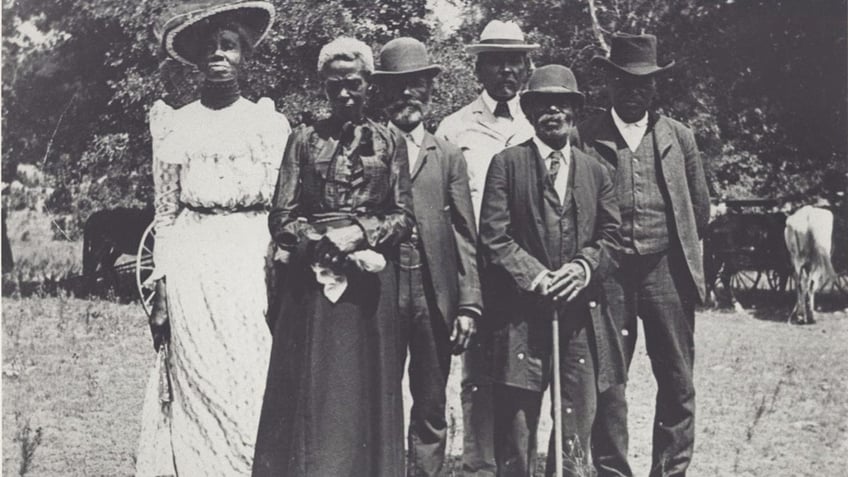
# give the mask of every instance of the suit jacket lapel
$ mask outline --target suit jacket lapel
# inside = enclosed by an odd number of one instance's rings
[[[545,221],[543,213],[545,199],[545,180],[547,180],[547,168],[536,146],[531,139],[526,142],[526,151],[529,156],[521,163],[526,173],[526,178],[516,177],[517,180],[524,180],[529,194],[525,198],[529,205],[531,212],[531,226],[536,244],[542,255],[542,261],[546,266],[550,266],[550,258],[546,250],[544,237],[546,236]]]
[[[649,134],[653,130],[655,143],[654,144],[656,152],[662,160],[667,155],[669,150],[675,142],[674,131],[669,126],[667,122],[655,115],[652,115],[652,127],[648,131]]]
[[[613,121],[610,110],[609,109],[601,120],[594,141],[595,145],[600,145],[603,149],[607,149],[608,153],[602,155],[606,160],[610,161],[613,166],[617,168],[618,164],[618,148],[617,144],[618,140],[621,136],[616,127]]]
[[[584,184],[592,184],[594,180],[588,167],[582,154],[576,147],[572,147],[572,161],[573,165],[572,170],[574,175],[572,195],[574,200],[576,220],[576,243],[581,244],[584,237],[582,237],[580,224],[583,223],[583,215],[592,209],[592,202],[596,199],[588,195]]]
[[[424,166],[427,161],[428,156],[436,150],[436,143],[432,136],[429,132],[425,132],[416,162],[411,173],[411,179],[413,182]]]

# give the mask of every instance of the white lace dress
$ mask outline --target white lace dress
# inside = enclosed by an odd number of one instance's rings
[[[265,319],[267,306],[265,266],[270,241],[266,208],[270,202],[290,128],[285,116],[276,112],[272,101],[265,97],[257,103],[241,98],[229,107],[215,111],[195,102],[175,110],[159,100],[150,111],[156,202],[155,276],[165,276],[171,329],[169,352],[163,361],[169,370],[173,399],[168,416],[164,420],[159,397],[159,374],[152,373],[146,396],[135,475],[229,476],[250,475],[255,441],[272,340]]]

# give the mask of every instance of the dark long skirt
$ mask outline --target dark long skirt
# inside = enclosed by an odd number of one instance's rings
[[[309,269],[304,268],[285,278],[273,328],[274,338],[256,445],[253,476],[378,477],[403,476],[403,426],[401,384],[402,373],[397,307],[397,265],[390,262],[384,271],[378,274],[357,272],[350,275],[348,288],[336,304],[327,300]]]

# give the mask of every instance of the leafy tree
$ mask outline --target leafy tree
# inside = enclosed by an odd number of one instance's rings
[[[846,46],[846,0],[729,0],[721,3],[690,0],[542,0],[534,2],[513,2],[505,0],[476,1],[465,30],[478,31],[490,18],[517,19],[542,47],[536,56],[538,65],[555,62],[573,67],[582,89],[587,90],[589,105],[607,106],[601,72],[589,64],[592,56],[605,54],[603,47],[612,32],[651,33],[658,35],[660,63],[675,59],[678,65],[661,79],[658,109],[693,126],[704,154],[716,194],[732,197],[751,196],[795,197],[844,190],[848,152],[846,112],[846,77],[848,53]],[[592,10],[597,21],[592,23]]]

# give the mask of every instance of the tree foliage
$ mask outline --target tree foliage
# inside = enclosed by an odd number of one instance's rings
[[[269,37],[258,48],[244,78],[244,91],[251,99],[267,95],[295,123],[327,113],[314,68],[320,46],[340,34],[356,36],[376,48],[395,36],[410,35],[428,43],[434,59],[446,67],[437,84],[430,127],[478,93],[472,62],[463,47],[477,38],[484,24],[493,18],[518,20],[531,40],[543,45],[533,58],[537,65],[556,62],[572,67],[589,99],[585,115],[607,105],[601,72],[590,63],[591,57],[604,53],[601,41],[615,31],[655,33],[659,38],[660,63],[676,60],[677,66],[661,79],[658,109],[692,126],[704,153],[715,192],[727,196],[781,196],[845,188],[846,124],[846,0],[727,0],[718,3],[693,0],[536,0],[528,3],[505,0],[452,1],[464,4],[464,23],[455,33],[443,34],[429,19],[426,0],[327,0],[273,0],[279,13]],[[155,36],[168,0],[7,0],[3,2],[3,172],[18,162],[43,163],[60,188],[59,196],[72,198],[66,206],[84,218],[88,211],[104,207],[149,203],[151,194],[149,138],[145,114],[157,98],[178,106],[196,98],[197,72],[163,58]],[[34,25],[46,38],[34,42],[19,33],[21,24]],[[593,6],[597,22],[593,24],[589,6]]]

